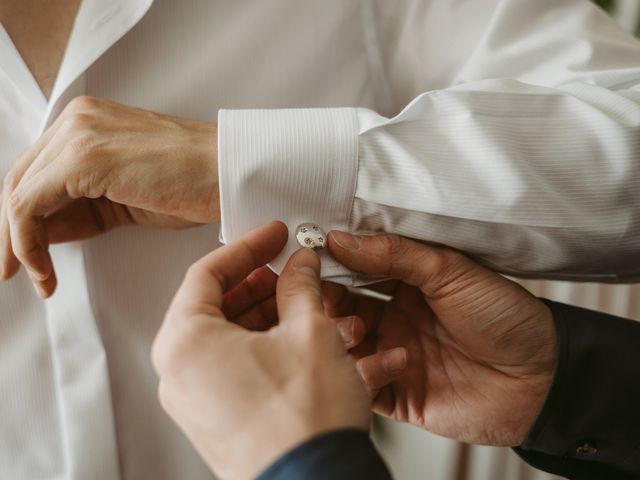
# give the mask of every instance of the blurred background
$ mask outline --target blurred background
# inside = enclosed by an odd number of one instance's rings
[[[524,463],[511,449],[464,445],[448,439],[442,438],[408,425],[393,423],[377,417],[374,427],[374,439],[397,480],[421,480],[426,478],[438,480],[553,480],[561,478],[535,470]],[[537,281],[524,281],[519,282],[537,296],[607,312],[640,321],[640,285],[611,285]],[[593,0],[604,10],[614,17],[624,29],[640,37],[640,0]]]
[[[614,16],[624,28],[638,36],[640,35],[640,0],[597,0],[594,2]]]

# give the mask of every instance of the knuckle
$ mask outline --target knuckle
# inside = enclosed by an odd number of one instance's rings
[[[13,251],[17,259],[22,263],[26,265],[30,265],[33,260],[33,256],[39,248],[38,245],[25,241],[19,240],[12,244]]]
[[[442,274],[447,274],[450,267],[452,258],[451,259],[450,251],[438,248],[430,250],[425,256],[425,260],[428,259],[431,266],[431,271]]]
[[[79,112],[84,112],[96,108],[99,102],[97,98],[85,95],[81,95],[72,99],[67,105],[66,110],[72,113]]]
[[[434,281],[446,277],[450,267],[449,258],[445,250],[437,248],[433,248],[421,252],[420,256],[416,260],[414,264],[416,269],[422,271],[421,278],[421,284]]]
[[[5,176],[3,183],[3,187],[4,191],[8,194],[14,190],[18,186],[20,179],[16,172],[12,171]]]
[[[396,235],[382,235],[378,237],[383,246],[384,250],[390,258],[394,258],[402,254],[405,250],[404,241],[400,236]]]
[[[198,260],[189,266],[186,271],[183,283],[190,281],[194,281],[195,282],[200,281],[204,281],[203,277],[207,272],[207,265],[204,258]]]
[[[415,248],[416,246],[412,242],[397,235],[383,235],[380,239],[383,243],[386,255],[389,260],[389,271],[386,273],[393,277],[404,278],[410,279],[413,282],[420,282],[419,274],[422,270],[424,260],[422,251]]]
[[[466,286],[466,278],[468,277],[467,258],[461,254],[448,249],[435,249],[430,255],[429,261],[432,266],[430,269],[430,275],[424,279],[424,288],[429,290],[430,297],[435,298],[441,298],[449,296],[454,293],[459,289]],[[432,285],[429,287],[425,286],[428,281]]]
[[[105,192],[105,181],[100,172],[92,169],[73,168],[69,168],[67,176],[64,180],[63,187],[64,195],[72,199],[76,199],[84,197],[93,198],[101,197]]]
[[[65,119],[63,126],[66,133],[71,134],[78,134],[76,133],[81,132],[92,131],[94,124],[94,120],[91,114],[85,113],[72,113],[69,117]]]
[[[23,216],[25,208],[25,204],[23,200],[23,197],[19,191],[15,191],[10,195],[7,207],[7,212],[9,220],[13,221]]]
[[[180,336],[164,334],[161,332],[153,343],[151,354],[151,361],[156,371],[160,377],[167,376],[173,376],[178,372],[186,354],[185,343]]]
[[[300,282],[291,286],[282,294],[286,297],[290,298],[301,299],[308,306],[322,304],[322,294],[320,290],[311,285]]]

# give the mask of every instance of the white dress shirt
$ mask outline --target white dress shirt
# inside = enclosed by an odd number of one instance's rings
[[[405,89],[425,91],[391,119],[365,108],[286,110],[221,111],[219,139],[223,240],[232,241],[268,218],[281,218],[292,225],[313,219],[326,230],[341,229],[367,233],[384,231],[459,248],[503,273],[561,279],[616,282],[640,279],[640,44],[592,5],[578,0],[507,0],[486,2],[414,2],[396,31],[386,24],[376,28],[388,35],[370,37],[370,55],[377,59],[374,82],[391,111],[406,101]],[[362,283],[325,253],[323,276],[344,283]],[[381,1],[372,14],[387,19],[398,3]],[[279,270],[297,245],[292,241],[273,266]],[[478,22],[467,31],[470,17]]]
[[[640,112],[640,49],[637,43],[585,0],[402,0],[322,0],[187,0],[83,0],[50,100],[46,100],[6,33],[0,27],[0,175],[5,176],[20,153],[29,147],[74,96],[88,94],[163,113],[214,122],[220,112],[219,155],[223,238],[229,241],[267,220],[282,218],[293,231],[299,222],[316,222],[326,230],[340,228],[363,232],[388,231],[458,247],[505,271],[536,275],[614,280],[638,275],[638,159]],[[185,231],[153,231],[132,226],[92,240],[52,247],[59,280],[58,292],[47,303],[39,300],[24,273],[0,286],[0,480],[210,479],[207,469],[159,407],[148,351],[166,308],[188,265],[217,245],[218,228],[211,226]],[[349,284],[361,281],[325,257],[323,275]],[[292,240],[283,256],[272,266],[277,269],[296,245]]]

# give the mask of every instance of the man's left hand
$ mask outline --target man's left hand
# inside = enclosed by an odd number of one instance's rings
[[[219,220],[219,201],[216,154],[216,125],[157,114],[89,97],[79,97],[73,100],[30,150],[23,154],[5,179],[0,216],[0,279],[10,279],[23,263],[40,296],[49,297],[56,288],[56,278],[48,249],[50,244],[82,239],[94,236],[121,225],[132,224],[160,227],[180,228]]]

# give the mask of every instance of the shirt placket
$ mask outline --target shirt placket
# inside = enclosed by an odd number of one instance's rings
[[[53,359],[58,409],[65,455],[66,476],[69,480],[100,479],[111,480],[120,478],[117,443],[106,354],[91,303],[90,282],[86,268],[82,241],[52,246],[51,253],[60,275],[56,294],[46,303],[47,327]],[[50,100],[42,120],[40,134],[46,130],[72,98],[85,93],[84,71],[142,18],[151,5],[152,0],[141,0],[116,3],[105,0],[84,0],[80,7]]]

